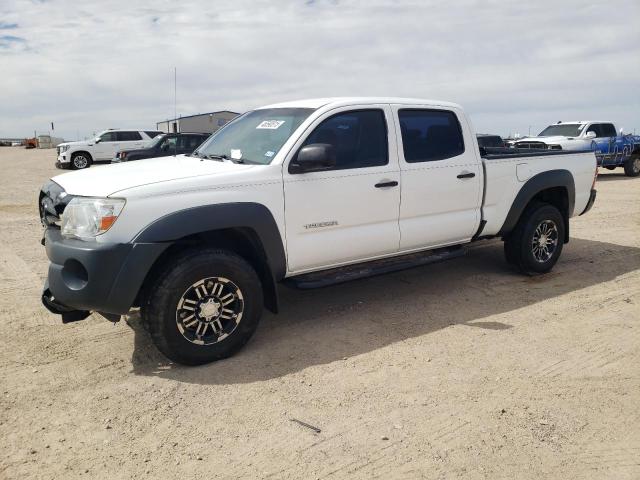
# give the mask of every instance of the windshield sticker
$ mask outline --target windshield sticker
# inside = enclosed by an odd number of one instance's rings
[[[255,128],[258,129],[278,129],[281,125],[285,123],[285,121],[275,120],[266,120],[262,122]]]
[[[264,155],[264,156],[269,157],[273,157],[275,153],[276,152],[271,151],[267,151]]]
[[[230,151],[230,155],[232,159],[236,160],[240,160],[242,157],[242,151],[239,149],[231,149]]]

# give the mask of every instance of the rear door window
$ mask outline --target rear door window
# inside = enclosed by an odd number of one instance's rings
[[[142,138],[139,132],[135,131],[119,131],[121,132],[116,132],[118,141],[137,141],[142,140]]]
[[[445,110],[401,109],[399,115],[405,162],[413,163],[443,160],[461,155],[465,150],[461,128],[455,113]]]

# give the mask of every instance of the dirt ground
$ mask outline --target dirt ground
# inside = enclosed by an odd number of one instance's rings
[[[31,150],[0,148],[0,347],[0,478],[167,478],[370,479],[374,478],[563,479],[639,479],[640,467],[640,180],[624,177],[621,170],[602,173],[598,183],[598,199],[591,213],[572,220],[571,240],[552,274],[529,279],[507,269],[500,241],[478,243],[465,257],[444,263],[314,291],[282,290],[282,312],[277,316],[266,312],[253,340],[234,358],[194,369],[171,364],[156,351],[135,315],[115,325],[98,316],[66,326],[41,306],[39,298],[47,267],[37,212],[37,190],[55,171],[53,150]],[[296,418],[322,430],[318,433],[291,420]]]

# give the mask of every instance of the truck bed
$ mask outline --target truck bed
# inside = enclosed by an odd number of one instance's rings
[[[510,148],[480,149],[485,177],[485,185],[482,218],[486,223],[481,235],[494,235],[499,232],[518,192],[527,180],[540,173],[552,170],[567,170],[573,175],[575,183],[575,202],[573,211],[570,215],[579,215],[585,208],[589,200],[590,190],[596,167],[596,158],[594,152],[590,151],[577,152],[565,151],[554,151],[524,150],[520,149],[516,152]],[[518,182],[513,182],[513,177],[517,178]]]

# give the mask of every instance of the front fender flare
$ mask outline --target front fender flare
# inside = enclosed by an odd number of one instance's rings
[[[176,211],[159,218],[140,232],[132,242],[137,243],[172,243],[190,235],[231,228],[248,228],[253,230],[261,241],[268,265],[274,278],[280,281],[286,274],[286,258],[281,234],[274,218],[270,210],[262,204],[247,202],[205,205]]]

